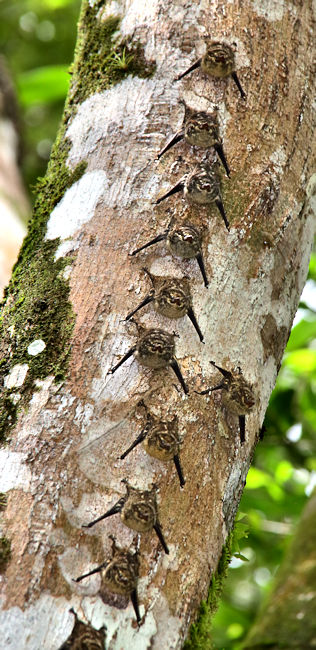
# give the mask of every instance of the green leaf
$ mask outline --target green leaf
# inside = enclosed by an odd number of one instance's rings
[[[309,273],[308,277],[316,281],[316,254],[314,251],[311,256],[309,268]]]
[[[252,490],[265,487],[274,501],[281,501],[284,497],[284,493],[282,489],[275,483],[273,479],[270,475],[255,467],[251,467],[248,473],[247,478],[247,489]]]
[[[26,107],[35,104],[52,103],[65,98],[69,84],[68,65],[53,65],[33,69],[23,73],[18,77],[17,81],[19,98],[22,104]]]
[[[249,533],[249,525],[248,523],[244,524],[241,524],[241,522],[237,522],[235,523],[234,534],[234,540],[239,540],[245,538],[247,538]]]
[[[34,9],[39,9],[42,11],[46,9],[49,10],[53,10],[62,8],[73,3],[73,0],[33,0],[33,3]]]
[[[265,486],[269,485],[271,481],[271,477],[266,473],[259,469],[255,467],[250,467],[247,477],[247,489],[256,489]]]
[[[290,352],[306,346],[312,339],[316,338],[316,317],[309,320],[304,319],[299,322],[292,330],[287,346],[286,352]]]
[[[249,559],[240,553],[238,552],[237,551],[234,555],[234,557],[235,557],[244,561],[249,562]]]
[[[277,482],[282,484],[290,479],[293,473],[293,468],[292,464],[288,461],[284,460],[279,463],[278,464],[275,471],[275,477]]]
[[[269,493],[272,499],[276,501],[280,501],[284,500],[285,496],[285,492],[276,484],[272,482],[270,484],[266,486]]]
[[[237,639],[243,635],[244,631],[244,627],[238,623],[232,623],[228,626],[227,631],[227,635],[229,639]]]
[[[316,371],[316,350],[312,349],[299,349],[301,350],[296,350],[285,355],[284,361],[284,365],[290,368],[295,372],[299,374],[305,375]]]

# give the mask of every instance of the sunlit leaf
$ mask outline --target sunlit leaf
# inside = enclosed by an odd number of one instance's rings
[[[303,319],[292,329],[290,337],[287,346],[287,353],[298,349],[308,344],[311,340],[316,338],[316,316],[309,320]]]
[[[286,355],[284,360],[284,364],[299,374],[307,374],[312,372],[316,372],[316,350],[310,349],[299,349],[301,350],[296,350]]]
[[[22,104],[26,107],[38,103],[52,103],[65,98],[68,88],[69,82],[68,65],[53,65],[51,66],[39,67],[20,74],[17,80],[19,98]]]
[[[238,540],[249,537],[248,536],[249,530],[249,525],[247,521],[247,523],[235,522],[234,535],[234,539]]]
[[[32,0],[31,5],[34,10],[38,8],[42,11],[45,9],[49,10],[53,10],[62,8],[72,4],[74,0]]]
[[[309,268],[309,273],[308,277],[316,281],[316,254],[314,251],[311,256]]]
[[[234,555],[234,557],[235,557],[244,561],[249,562],[249,559],[240,553],[238,552],[237,551]]]
[[[304,412],[304,423],[305,425],[310,427],[311,432],[315,432],[316,430],[316,415],[315,404],[313,407],[311,404],[310,408],[307,408]]]
[[[281,501],[284,497],[284,493],[282,489],[275,483],[273,479],[270,475],[255,467],[251,467],[249,471],[247,477],[247,488],[251,490],[257,489],[263,487],[267,489],[270,495],[275,501]]]
[[[263,486],[267,486],[272,480],[270,476],[261,470],[255,467],[251,467],[248,472],[246,484],[248,489],[255,489],[259,488]]]
[[[244,627],[238,623],[233,623],[228,626],[227,630],[227,634],[228,638],[232,639],[236,639],[240,637],[243,633],[244,631]]]
[[[272,498],[273,499],[278,502],[278,501],[282,501],[285,497],[285,493],[276,483],[272,482],[266,486],[269,493]]]
[[[290,462],[289,462],[285,460],[279,463],[275,471],[275,476],[276,480],[280,483],[284,483],[290,479],[293,473],[293,467]]]

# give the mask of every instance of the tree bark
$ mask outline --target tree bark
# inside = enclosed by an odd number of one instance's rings
[[[262,422],[306,276],[314,232],[316,181],[312,144],[315,133],[314,92],[315,16],[309,3],[278,4],[265,2],[146,3],[136,0],[132,3],[84,2],[71,87],[62,126],[45,183],[41,185],[34,223],[20,256],[4,309],[3,346],[11,346],[2,370],[5,379],[3,424],[7,429],[15,422],[10,447],[2,451],[2,491],[8,493],[8,504],[3,516],[5,536],[11,540],[11,555],[3,580],[2,637],[10,648],[59,648],[74,627],[70,606],[95,628],[107,627],[107,648],[180,648],[215,572],[227,534],[231,529]],[[138,316],[143,326],[177,330],[176,355],[190,391],[185,397],[171,370],[150,371],[131,359],[112,375],[106,373],[135,342],[135,326],[123,320],[151,288],[142,268],[145,264],[156,277],[190,277],[195,312],[206,340],[202,345],[187,318],[171,322],[148,307]],[[180,128],[184,111],[181,98],[194,110],[211,110],[216,104],[226,153],[231,169],[231,180],[222,176],[223,203],[232,228],[229,234],[217,212],[190,206],[178,195],[156,207],[152,204],[206,153],[182,142],[157,163],[154,159],[168,137]],[[121,546],[139,546],[140,556],[139,600],[143,622],[138,630],[131,605],[122,609],[108,595],[101,597],[99,575],[76,584],[71,580],[100,564],[110,556],[110,532]],[[82,526],[106,511],[125,493],[121,478],[144,490],[156,482],[159,487],[159,516],[171,554],[164,555],[154,533],[139,535],[124,527],[118,515],[85,530]],[[155,416],[171,419],[176,413],[184,440],[180,455],[187,485],[181,490],[173,467],[147,456],[139,447],[122,462],[119,457],[145,425],[141,398]],[[204,227],[203,249],[210,283],[205,289],[195,260],[185,261],[170,256],[163,242],[136,257],[127,254],[165,229],[172,217]],[[246,418],[246,442],[240,446],[237,417],[225,409],[220,391],[208,397],[195,394],[219,381],[210,360],[230,370],[240,366],[246,379],[255,387],[256,407]],[[176,84],[173,79],[203,54],[206,35],[235,44],[238,75],[248,97],[242,101],[232,80],[215,80],[198,70]],[[70,357],[67,379],[60,382]],[[124,70],[122,56],[130,56]],[[44,268],[45,284],[39,284]]]
[[[274,650],[285,647],[289,648],[306,649],[315,647],[315,622],[316,614],[315,581],[316,504],[316,493],[314,492],[304,510],[293,539],[276,577],[276,583],[258,619],[252,628],[243,646],[245,650],[249,648],[264,649],[268,647]]]

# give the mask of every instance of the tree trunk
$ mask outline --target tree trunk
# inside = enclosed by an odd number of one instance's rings
[[[289,549],[277,574],[275,586],[257,621],[251,629],[250,633],[243,646],[245,650],[249,648],[278,650],[280,648],[287,648],[306,649],[315,647],[315,626],[316,614],[315,581],[316,577],[315,564],[316,520],[316,492],[314,492],[305,509]]]
[[[72,82],[63,122],[45,180],[40,183],[34,220],[19,258],[3,310],[2,369],[5,383],[1,423],[4,432],[12,426],[10,446],[1,452],[3,468],[0,490],[9,493],[2,531],[11,542],[11,560],[6,562],[0,630],[8,648],[58,648],[70,634],[74,621],[70,606],[96,629],[107,626],[107,648],[180,648],[206,594],[236,512],[260,428],[306,276],[314,231],[316,177],[313,173],[312,144],[315,133],[314,90],[315,17],[309,3],[278,4],[253,2],[150,3],[83,2]],[[222,176],[222,196],[231,229],[228,233],[218,213],[204,207],[194,208],[178,195],[156,207],[152,203],[201,159],[205,152],[181,142],[158,162],[154,159],[168,137],[182,126],[183,100],[194,110],[211,110],[217,104],[225,151],[231,168],[231,179]],[[136,327],[123,319],[151,289],[144,265],[157,277],[190,277],[194,309],[206,343],[201,344],[188,318],[172,321],[155,313],[150,305],[138,315],[142,325],[178,332],[176,355],[190,393],[185,396],[171,369],[151,370],[132,359],[111,375],[107,372],[135,342]],[[131,606],[101,591],[98,574],[75,585],[72,579],[92,569],[110,557],[110,532],[120,545],[140,549],[140,578],[138,588],[142,623],[138,630]],[[124,494],[123,477],[142,490],[157,482],[160,521],[171,554],[165,555],[153,531],[139,535],[124,526],[118,514],[87,530],[81,526],[102,514]],[[139,446],[124,460],[118,459],[143,428],[146,420],[142,398],[153,415],[170,420],[177,414],[183,441],[181,460],[187,484],[181,491],[173,465],[152,458]],[[186,261],[171,256],[163,242],[131,258],[128,253],[165,230],[171,217],[204,228],[203,251],[210,284],[205,288],[195,259]],[[227,410],[220,391],[205,397],[194,393],[215,385],[220,378],[209,360],[229,370],[239,368],[255,390],[256,406],[246,418],[246,442],[240,445],[238,417]],[[236,44],[236,67],[247,97],[242,101],[232,79],[215,79],[198,70],[175,84],[174,79],[203,53],[205,35]]]

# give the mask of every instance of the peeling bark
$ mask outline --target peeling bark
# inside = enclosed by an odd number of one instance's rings
[[[234,519],[258,435],[306,275],[313,238],[316,189],[312,144],[315,133],[314,88],[315,18],[311,6],[297,2],[284,5],[246,1],[186,3],[147,2],[84,3],[73,82],[67,106],[65,136],[71,144],[66,162],[70,172],[84,161],[88,167],[52,210],[46,229],[46,242],[56,242],[55,260],[64,259],[63,277],[70,280],[70,298],[76,317],[72,340],[71,361],[67,381],[56,385],[52,375],[38,381],[27,410],[21,412],[8,449],[2,452],[4,491],[8,491],[8,505],[3,517],[5,534],[11,541],[12,558],[3,577],[3,595],[0,630],[8,648],[59,648],[74,627],[70,606],[96,629],[106,625],[107,648],[180,648],[208,587]],[[222,175],[223,202],[232,228],[228,234],[216,210],[189,207],[178,194],[156,208],[151,203],[205,155],[182,142],[156,163],[155,157],[167,139],[181,127],[183,112],[182,99],[194,110],[211,110],[217,105],[225,150],[231,170],[231,180]],[[145,264],[154,276],[190,277],[194,309],[206,342],[201,345],[188,318],[171,322],[148,307],[138,315],[142,325],[177,331],[176,355],[190,391],[186,397],[176,383],[171,370],[149,370],[132,358],[112,375],[106,373],[135,342],[135,325],[123,320],[151,288],[142,268]],[[144,47],[146,61],[157,64],[155,74],[149,79],[131,75],[103,91],[93,68],[96,91],[80,104],[76,99],[83,48],[87,16],[98,24],[116,13],[122,18],[116,37]],[[110,555],[110,532],[121,546],[138,546],[141,559],[139,594],[143,622],[138,630],[131,605],[120,609],[108,592],[100,597],[100,579],[97,574],[77,585],[71,580],[100,564]],[[120,481],[125,477],[142,490],[157,482],[160,519],[171,555],[165,556],[154,534],[137,535],[123,525],[118,515],[85,530],[80,527],[105,512],[126,492]],[[170,419],[177,413],[184,440],[180,455],[187,484],[181,491],[173,467],[150,457],[139,446],[123,462],[118,458],[140,432],[145,419],[138,402],[143,398],[153,414]],[[165,229],[172,217],[204,227],[203,250],[211,286],[205,289],[195,260],[185,261],[171,257],[162,243],[132,258],[127,254]],[[193,392],[219,383],[210,359],[229,370],[239,365],[256,392],[257,405],[246,418],[246,442],[240,446],[237,417],[224,408],[220,391],[205,397]],[[173,79],[202,54],[205,34],[236,44],[237,73],[248,97],[243,101],[232,81],[208,78],[199,70],[176,84]],[[23,393],[23,368],[11,368],[6,377],[6,391]]]

